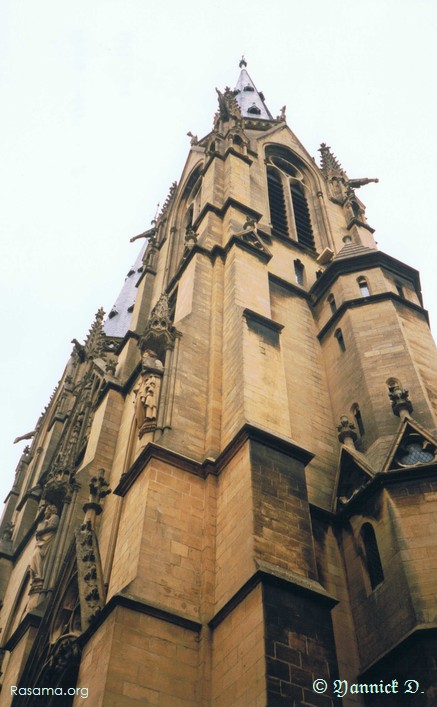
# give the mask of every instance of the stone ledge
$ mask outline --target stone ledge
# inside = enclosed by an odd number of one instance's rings
[[[148,604],[136,596],[122,592],[111,597],[91,625],[78,639],[78,643],[83,647],[113,611],[118,607],[126,608],[178,626],[185,629],[195,632],[201,632],[202,624],[190,618],[170,611],[158,605]]]
[[[263,325],[265,327],[270,329],[276,333],[280,333],[285,326],[250,309],[246,308],[243,311],[243,316],[247,319],[253,320],[259,324]]]
[[[152,442],[147,445],[130,468],[121,476],[120,480],[113,493],[123,497],[129,490],[151,459],[157,459],[165,462],[181,470],[205,478],[210,474],[219,475],[222,470],[247,440],[255,441],[265,446],[279,451],[307,465],[315,455],[298,445],[290,439],[271,432],[255,425],[249,423],[245,423],[217,458],[207,458],[200,462]]]
[[[323,603],[329,608],[333,608],[339,601],[327,593],[320,583],[297,573],[279,568],[269,563],[259,560],[255,560],[258,569],[221,609],[220,608],[208,623],[208,625],[211,629],[215,629],[259,584],[279,586],[293,593],[305,594],[311,598]]]

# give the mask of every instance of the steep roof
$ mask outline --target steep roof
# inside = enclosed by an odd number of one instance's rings
[[[267,107],[262,93],[257,90],[245,67],[247,63],[242,59],[240,63],[241,71],[235,89],[238,92],[235,97],[241,111],[242,116],[248,118],[257,118],[265,120],[273,120],[273,117]]]
[[[104,332],[107,336],[114,337],[123,337],[128,330],[131,322],[133,305],[134,305],[137,293],[136,285],[142,271],[142,261],[147,244],[146,239],[134,264],[129,271],[126,277],[122,288],[104,324]]]
[[[360,255],[365,255],[369,253],[375,252],[376,249],[372,249],[368,247],[364,246],[359,243],[355,243],[351,241],[345,244],[337,254],[334,258],[334,260],[338,260],[353,257]]]

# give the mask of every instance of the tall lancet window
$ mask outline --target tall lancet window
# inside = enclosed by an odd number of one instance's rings
[[[271,146],[266,149],[267,161],[267,178],[270,214],[270,218],[273,234],[290,237],[312,251],[316,250],[308,200],[308,190],[303,170],[297,165],[301,163],[296,156],[285,148],[278,146]]]
[[[363,524],[361,531],[361,535],[364,546],[365,552],[367,569],[372,589],[374,589],[384,581],[384,575],[381,561],[375,533],[373,526],[368,522]]]

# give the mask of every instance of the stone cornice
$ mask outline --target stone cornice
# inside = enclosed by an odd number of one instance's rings
[[[124,497],[143,471],[152,458],[160,460],[181,470],[205,478],[210,474],[219,475],[223,469],[247,441],[254,441],[281,452],[307,465],[314,456],[311,452],[297,445],[291,440],[248,423],[245,423],[217,458],[207,458],[202,461],[198,461],[154,443],[150,442],[143,450],[130,468],[122,475],[118,484],[113,493]]]
[[[219,257],[225,258],[232,247],[236,246],[241,248],[264,261],[267,262],[271,259],[272,255],[257,248],[253,245],[243,240],[241,233],[232,235],[225,246],[215,244],[211,249],[207,249],[201,245],[196,243],[191,249],[187,256],[182,260],[176,272],[173,276],[167,287],[167,292],[171,292],[176,286],[186,268],[196,254],[200,254],[208,258],[213,262]],[[266,238],[270,240],[270,237],[262,233],[261,229],[257,229],[262,235],[259,242]]]
[[[372,304],[385,301],[392,301],[400,303],[410,309],[423,315],[429,326],[429,319],[428,312],[420,306],[392,292],[385,292],[349,300],[342,303],[316,335],[321,342],[326,335],[341,318],[347,310]]]
[[[123,592],[113,595],[87,630],[78,638],[78,643],[83,647],[91,638],[97,630],[117,607],[121,607],[165,621],[194,632],[198,632],[202,629],[202,624],[190,618],[164,608],[158,605],[150,604],[135,596]]]
[[[270,273],[268,275],[270,281],[274,284],[278,285],[284,289],[288,290],[291,293],[309,301],[310,301],[310,297],[309,293],[297,285],[282,278],[274,274]]]
[[[319,582],[310,579],[302,575],[279,568],[269,563],[255,560],[258,569],[254,573],[232,597],[219,609],[208,623],[209,627],[214,630],[259,584],[280,587],[290,592],[298,594],[304,594],[320,603],[324,604],[329,608],[333,608],[339,601],[328,594]]]
[[[252,320],[265,327],[270,329],[278,334],[281,332],[284,327],[285,326],[250,309],[246,308],[243,311],[243,316],[248,320]]]
[[[416,291],[421,302],[421,291],[419,274],[417,270],[386,254],[380,251],[375,250],[368,253],[353,256],[346,258],[341,258],[332,260],[325,270],[315,282],[310,291],[314,304],[318,303],[339,276],[348,273],[359,272],[378,267],[383,268],[409,281],[413,284]]]
[[[243,203],[229,196],[221,207],[219,207],[209,202],[205,204],[200,213],[193,224],[193,228],[195,231],[203,219],[208,212],[212,212],[221,218],[225,216],[229,208],[234,208],[242,212],[245,216],[249,216],[253,218],[257,221],[261,220],[262,214],[254,209]]]
[[[210,156],[205,165],[202,173],[205,174],[214,159],[216,158],[224,162],[230,154],[240,159],[244,162],[250,166],[254,163],[252,159],[246,155],[242,154],[232,147],[228,147],[223,155],[215,150]]]

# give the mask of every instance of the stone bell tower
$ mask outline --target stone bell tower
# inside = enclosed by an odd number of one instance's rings
[[[322,143],[319,168],[287,124],[284,107],[275,119],[249,75],[243,57],[236,87],[217,90],[218,104],[212,131],[200,140],[193,133],[186,165],[150,229],[137,236],[145,242],[107,319],[99,309],[84,345],[75,340],[73,354],[20,462],[3,518],[1,554],[3,682],[0,705],[34,705],[35,696],[11,696],[9,685],[64,689],[63,704],[82,705],[82,695],[66,695],[67,688],[87,689],[93,705],[128,707],[142,704],[189,707],[287,706],[334,707],[341,694],[334,681],[384,686],[397,679],[399,692],[382,696],[357,688],[342,697],[345,706],[436,704],[436,640],[437,498],[436,453],[437,361],[417,271],[378,250],[358,190],[376,179],[350,178],[328,146]],[[406,679],[416,680],[421,689],[406,696],[402,692]],[[45,704],[58,704],[54,695]]]

